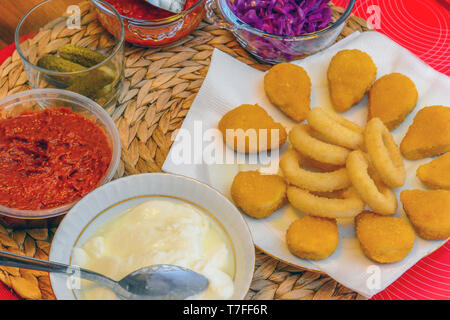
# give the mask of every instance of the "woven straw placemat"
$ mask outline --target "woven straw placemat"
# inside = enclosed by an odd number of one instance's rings
[[[166,48],[143,48],[126,45],[125,54],[125,76],[124,89],[116,106],[107,109],[119,129],[122,146],[122,158],[115,178],[131,174],[160,171],[166,156],[172,143],[172,133],[180,127],[207,73],[213,49],[217,48],[258,69],[267,70],[270,66],[258,63],[237,43],[231,33],[203,21],[195,31],[174,46]],[[326,275],[287,265],[257,250],[255,273],[247,299],[340,299],[344,300],[363,299],[360,295],[344,287]],[[51,228],[27,229],[10,229],[0,224],[0,249],[42,259],[48,259],[51,240],[55,230]],[[0,280],[24,299],[54,299],[47,273],[43,272],[0,266]],[[0,66],[0,98],[29,88],[27,77],[17,51]],[[101,41],[98,30],[102,28],[96,19],[90,3],[86,2],[82,6],[82,14],[89,10],[88,19],[82,19],[82,27],[75,38],[75,44],[89,43],[94,46],[97,41]],[[68,35],[54,28],[52,32],[37,35],[40,46],[65,43],[64,37]],[[367,31],[366,21],[353,15],[348,20],[339,40],[355,31]],[[333,7],[334,16],[341,14],[344,9],[337,7]]]

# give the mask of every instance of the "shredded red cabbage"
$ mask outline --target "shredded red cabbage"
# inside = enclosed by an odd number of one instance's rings
[[[234,14],[244,22],[255,28],[272,34],[288,36],[295,36],[318,31],[328,26],[332,20],[331,10],[328,4],[330,0],[230,0],[230,6]]]

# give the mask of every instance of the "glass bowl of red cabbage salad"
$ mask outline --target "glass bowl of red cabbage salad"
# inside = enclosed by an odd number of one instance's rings
[[[338,10],[332,10],[331,1],[327,0],[206,0],[207,18],[217,26],[231,31],[243,48],[260,60],[272,64],[300,59],[324,49],[334,43],[344,28],[346,20],[349,16],[355,4],[355,0],[347,0],[343,8],[337,7]]]

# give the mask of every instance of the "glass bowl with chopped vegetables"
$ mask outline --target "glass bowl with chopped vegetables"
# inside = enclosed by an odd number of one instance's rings
[[[295,60],[315,53],[331,45],[337,38],[344,28],[346,19],[350,16],[356,0],[347,0],[345,7],[336,7],[328,0],[207,0],[206,4],[207,12],[207,18],[218,27],[232,31],[239,43],[250,53],[258,59],[271,64]]]
[[[33,89],[42,88],[55,88],[68,90],[84,95],[106,108],[114,105],[123,86],[124,72],[124,29],[123,22],[120,16],[112,6],[105,2],[104,5],[109,7],[113,14],[109,18],[116,27],[112,30],[107,31],[98,20],[98,14],[94,7],[89,1],[69,0],[48,0],[39,4],[26,13],[17,26],[15,34],[15,42],[18,54],[22,60],[30,85]]]
[[[121,148],[118,130],[107,111],[89,98],[70,91],[52,88],[44,88],[18,92],[0,100],[0,223],[8,226],[19,227],[45,227],[57,225],[61,218],[79,200],[99,186],[109,182],[116,173],[120,160]]]

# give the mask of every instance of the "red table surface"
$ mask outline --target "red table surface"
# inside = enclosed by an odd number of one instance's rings
[[[450,61],[449,57],[450,43],[450,0],[356,0],[356,5],[353,12],[357,15],[364,18],[370,22],[375,21],[372,14],[379,12],[379,25],[376,29],[415,54],[425,62],[438,71],[450,75]],[[373,297],[374,300],[384,300],[441,299],[450,300],[450,240],[439,249],[421,260],[387,288]],[[7,300],[18,299],[16,295],[0,283],[0,299]],[[0,64],[13,53],[15,48],[13,44],[0,51]],[[347,2],[340,0],[332,1],[338,5]]]

